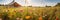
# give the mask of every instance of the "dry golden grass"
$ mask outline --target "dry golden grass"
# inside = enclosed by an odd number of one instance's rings
[[[13,7],[7,8],[3,6],[0,6],[0,13],[8,12],[6,13],[8,13],[8,17],[10,17],[10,19],[13,15],[17,17],[17,15],[15,14],[20,13],[21,13],[22,16],[19,17],[25,18],[23,17],[30,13],[31,17],[33,15],[38,16],[43,15],[41,16],[48,15],[52,15],[56,14],[54,15],[60,18],[60,7],[39,7],[41,8],[33,7],[16,7],[18,8]],[[19,14],[19,15],[20,15],[21,14]]]

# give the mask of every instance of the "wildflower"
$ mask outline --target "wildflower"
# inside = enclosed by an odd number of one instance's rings
[[[59,20],[58,16],[57,18],[56,16],[56,20]]]
[[[31,18],[31,16],[27,16],[24,18],[29,19]]]
[[[2,18],[0,18],[0,20],[2,20]]]
[[[41,17],[40,15],[39,20],[42,20],[42,16]]]
[[[8,12],[8,10],[5,11]]]
[[[21,9],[20,11],[19,9],[19,12],[23,12],[25,11]]]
[[[20,18],[20,20],[23,20],[23,18]]]
[[[32,10],[29,10],[29,13],[32,13]]]
[[[17,18],[15,19],[19,20],[21,19]]]

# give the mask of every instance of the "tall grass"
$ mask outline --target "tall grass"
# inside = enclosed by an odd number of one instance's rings
[[[7,20],[16,20],[16,18],[20,18],[21,20],[21,18],[25,20],[39,20],[39,16],[40,18],[42,15],[43,19],[44,20],[49,20],[47,19],[53,20],[57,19],[54,17],[58,17],[59,19],[60,20],[60,7],[16,7],[18,8],[14,7],[10,7],[0,6],[0,16],[3,20],[4,19],[6,15],[7,17],[6,16],[7,19],[5,20],[9,19]],[[28,19],[26,18],[24,17],[28,17]],[[45,16],[46,16],[46,17],[45,18]],[[30,17],[30,18],[29,19],[29,17]]]

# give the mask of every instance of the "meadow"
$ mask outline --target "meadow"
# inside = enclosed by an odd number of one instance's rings
[[[3,20],[60,20],[60,7],[12,7],[0,6],[0,18]]]

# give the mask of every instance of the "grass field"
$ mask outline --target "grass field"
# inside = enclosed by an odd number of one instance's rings
[[[18,8],[14,7],[10,7],[0,6],[0,18],[2,18],[2,20],[6,20],[4,19],[9,20],[60,20],[60,7],[16,7]]]

